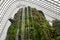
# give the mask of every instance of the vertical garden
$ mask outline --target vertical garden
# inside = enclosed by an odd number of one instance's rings
[[[15,21],[15,22],[12,23],[8,30],[6,40],[17,40],[15,39],[22,40],[60,40],[60,35],[59,37],[60,33],[58,36],[57,33],[58,35],[57,30],[57,28],[56,30],[57,26],[55,23],[59,24],[58,27],[60,27],[60,24],[57,22],[60,22],[60,21],[55,22],[57,21],[53,21],[53,25],[51,27],[48,21],[46,19],[43,12],[39,10],[35,9],[37,8],[32,8],[28,6],[29,7],[25,7],[23,10],[23,8],[19,9],[17,13],[16,13],[14,17]],[[60,31],[59,30],[59,32],[60,32]]]

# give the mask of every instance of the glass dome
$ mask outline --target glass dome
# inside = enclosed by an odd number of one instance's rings
[[[10,23],[9,19],[14,19],[14,16],[20,8],[26,7],[29,6],[33,8],[36,8],[37,10],[41,10],[44,14],[46,18],[46,19],[52,27],[52,21],[55,20],[60,20],[60,1],[55,1],[57,0],[52,1],[54,0],[48,0],[50,1],[46,0],[0,0],[0,40],[5,40],[7,33],[9,26],[10,28],[11,22]]]

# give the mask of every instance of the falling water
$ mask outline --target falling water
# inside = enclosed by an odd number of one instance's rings
[[[25,35],[24,37],[24,32],[27,31],[27,35],[25,36],[27,36],[27,40],[30,40],[30,29],[29,18],[29,14],[31,17],[32,27],[34,27],[33,18],[32,13],[32,9],[31,7],[29,11],[29,8],[27,6],[27,12],[25,16],[25,9],[26,8],[23,8],[22,13],[21,17],[22,15],[22,23],[21,27],[22,25],[21,30],[21,40],[24,40]],[[17,27],[18,25],[16,36],[16,40],[19,40],[18,34],[19,32],[19,21],[20,23],[19,19],[20,21],[20,17],[19,15],[18,20]],[[28,27],[27,25],[27,30],[25,30],[25,17],[26,15],[27,17],[27,21]],[[34,30],[33,29],[33,34],[32,34],[34,37],[35,38],[34,34]],[[30,10],[30,14],[29,12]]]
[[[8,37],[7,40],[10,39],[11,40],[12,39],[12,40],[40,40],[41,39],[42,40],[43,37],[43,40],[45,40],[45,39],[50,39],[51,37],[48,37],[49,36],[52,35],[52,34],[49,35],[49,33],[51,33],[50,30],[53,30],[51,29],[49,24],[47,24],[48,22],[46,20],[44,16],[43,13],[36,9],[32,8],[28,6],[28,7],[25,7],[20,9],[15,16],[16,21],[15,24],[12,25],[11,28],[10,27],[11,31],[9,31],[10,33],[9,32],[7,37]],[[16,25],[16,23],[18,24]],[[10,38],[11,35],[11,38]],[[41,25],[41,24],[43,24]],[[44,30],[46,30],[44,31]],[[18,31],[16,32],[16,31]],[[45,35],[47,35],[45,36]],[[45,38],[45,37],[47,37]],[[21,11],[20,10],[21,10]],[[46,21],[46,22],[45,21]],[[41,22],[41,23],[40,23]],[[48,27],[49,26],[49,27]],[[13,31],[12,30],[13,30]],[[14,33],[13,33],[14,32]],[[54,35],[53,35],[54,36]],[[9,36],[9,37],[8,36]]]
[[[28,23],[27,30],[27,39],[30,40],[30,29],[29,18],[29,14],[31,16],[32,26],[33,28],[34,26],[32,13],[32,8],[30,8],[30,14],[29,12],[29,8],[27,6],[27,12],[25,16],[25,9],[26,8],[23,8],[22,13],[22,23],[21,27],[22,25],[21,30],[21,40],[24,40],[24,36],[25,26],[25,17],[26,15],[27,17],[27,25]],[[19,19],[20,21],[20,16],[18,14],[18,20],[17,27],[18,25],[16,36],[16,40],[19,40],[18,34],[19,32],[19,21],[20,23]],[[34,33],[33,31],[33,35],[34,37]]]
[[[24,36],[25,24],[25,11],[23,7],[22,18],[22,22],[21,33],[21,40],[24,40]]]
[[[16,39],[16,40],[20,40],[18,39],[19,27],[20,19],[20,15],[18,13],[17,17],[18,16],[17,20],[18,18],[17,28]]]
[[[16,40],[18,40],[18,37],[19,29],[17,29],[16,38]]]
[[[29,32],[30,32],[29,20],[29,8],[27,6],[27,21],[28,27],[27,28],[27,32],[28,36],[27,34],[28,40],[30,40],[30,36]]]

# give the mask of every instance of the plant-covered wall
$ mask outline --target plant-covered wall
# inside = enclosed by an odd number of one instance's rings
[[[18,40],[21,40],[22,38],[21,39],[22,31],[21,28],[23,28],[24,31],[24,40],[57,40],[55,39],[55,28],[52,27],[52,26],[50,26],[50,25],[46,19],[42,11],[38,10],[36,8],[31,8],[31,7],[25,7],[25,16],[24,16],[25,21],[24,22],[22,20],[23,18],[22,15],[23,15],[23,11],[22,10],[24,9],[22,8],[18,10],[18,12],[15,14],[14,18],[16,21],[11,24],[11,26],[9,28],[7,34],[6,40],[16,40],[17,29],[19,28],[19,32],[18,32]],[[27,8],[28,8],[28,11],[27,11]],[[24,23],[25,23],[25,26]],[[22,23],[23,22],[23,24]],[[22,26],[23,25],[23,26]],[[18,27],[19,26],[19,27]]]

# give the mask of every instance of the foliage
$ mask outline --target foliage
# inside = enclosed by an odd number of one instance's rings
[[[56,40],[60,40],[60,20],[56,20],[58,19],[54,20],[53,21],[53,26],[55,29],[55,36]]]
[[[30,39],[30,40],[56,40],[54,39],[55,38],[55,29],[49,25],[48,21],[46,19],[42,11],[38,10],[35,8],[28,7],[28,14],[27,14],[27,7],[25,7],[25,26],[24,27],[26,28],[24,30],[25,32],[24,33],[25,35],[24,35],[24,38],[26,40]],[[11,26],[9,28],[7,34],[6,40],[15,40],[16,39],[16,32],[17,32],[17,28],[18,28],[17,24],[18,25],[18,22],[20,20],[20,22],[19,22],[20,25],[19,25],[19,34],[18,37],[19,37],[19,40],[21,40],[21,28],[22,26],[21,25],[22,25],[22,10],[23,10],[23,8],[19,9],[19,11],[15,14],[15,17],[14,17],[16,19],[16,22],[11,24]],[[28,36],[31,36],[28,38]],[[31,9],[33,10],[31,11]],[[19,19],[19,17],[21,18]],[[30,33],[28,34],[28,32]],[[57,39],[59,39],[59,37]],[[31,12],[32,12],[32,15]],[[28,17],[28,16],[30,16]],[[28,23],[28,22],[30,22]],[[29,27],[29,29],[28,28]],[[30,30],[28,31],[28,30]]]

